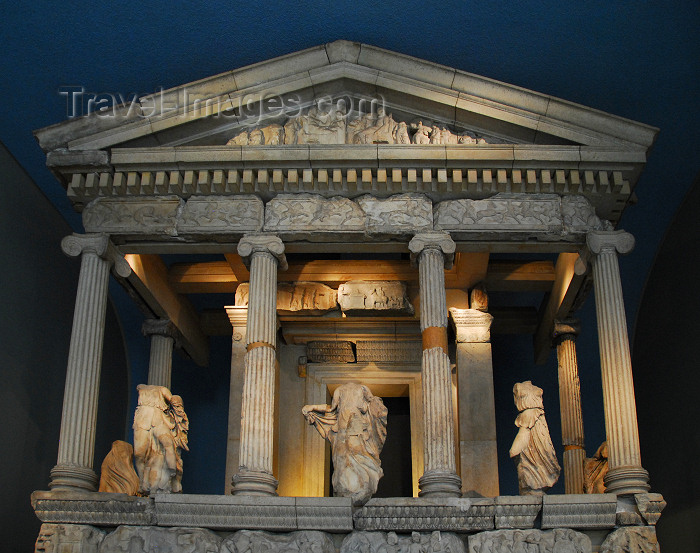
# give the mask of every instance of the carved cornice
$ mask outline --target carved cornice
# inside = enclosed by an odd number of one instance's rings
[[[64,253],[71,257],[76,257],[86,253],[92,253],[103,259],[111,264],[115,273],[122,278],[127,278],[131,273],[131,268],[125,258],[111,242],[108,235],[100,233],[98,234],[73,234],[65,237],[61,243],[61,247]]]
[[[586,241],[587,246],[591,253],[598,255],[605,252],[616,252],[620,254],[627,254],[633,250],[635,243],[634,237],[630,234],[623,230],[616,231],[591,231],[587,234]]]
[[[284,253],[284,244],[280,238],[274,234],[262,233],[256,234],[247,234],[238,242],[238,252],[241,257],[248,268],[252,254],[260,252],[274,256],[277,260],[279,265],[279,270],[283,271],[288,268],[287,262]]]
[[[425,232],[414,236],[409,243],[408,247],[411,253],[411,263],[415,265],[421,253],[426,249],[435,249],[440,251],[445,257],[445,269],[451,268],[454,260],[454,253],[456,249],[456,245],[448,233],[444,232]]]

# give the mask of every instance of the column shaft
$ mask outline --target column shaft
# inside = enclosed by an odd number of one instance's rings
[[[571,334],[560,336],[557,346],[559,393],[562,430],[562,440],[564,448],[563,458],[565,477],[565,494],[583,494],[583,464],[585,456],[583,423],[581,405],[580,387],[575,342],[575,336]]]
[[[174,342],[173,337],[154,334],[151,337],[151,345],[149,366],[148,379],[148,384],[151,385],[163,386],[169,389],[171,388],[172,358]]]
[[[73,489],[96,490],[97,478],[93,466],[97,413],[109,274],[115,255],[106,235],[74,235],[63,239],[62,246],[64,252],[72,256],[82,255],[67,367],[57,464],[51,471],[50,489]],[[122,258],[117,270],[123,275],[129,273]]]
[[[245,368],[246,342],[247,307],[230,306],[226,308],[232,327],[232,337],[229,400],[228,432],[225,480],[225,487],[226,493],[232,493],[231,484],[233,477],[238,472],[239,464],[241,421],[241,409]]]
[[[273,475],[274,431],[274,408],[276,371],[276,345],[277,323],[276,313],[277,297],[277,270],[283,250],[283,245],[277,236],[265,235],[253,235],[243,239],[239,245],[239,254],[250,259],[250,276],[249,299],[246,334],[247,350],[244,361],[244,379],[241,409],[241,424],[239,458],[239,471],[234,477],[233,493],[247,495],[276,495],[277,481]]]
[[[592,233],[587,238],[589,247],[596,256],[592,259],[601,364],[606,431],[609,451],[609,472],[605,479],[606,492],[621,494],[645,493],[649,490],[648,473],[642,468],[628,335],[617,253],[631,250],[633,239],[629,234],[619,231]]]
[[[417,255],[419,272],[421,328],[423,339],[422,369],[421,367],[424,422],[424,473],[419,482],[421,496],[461,497],[461,480],[456,471],[451,369],[447,349],[447,313],[444,274],[445,260],[444,253],[454,253],[454,244],[448,235],[440,233],[429,233],[414,237],[408,248]]]

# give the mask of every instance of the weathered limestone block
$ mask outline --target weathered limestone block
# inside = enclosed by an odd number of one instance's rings
[[[310,529],[334,532],[353,531],[352,500],[346,497],[296,497],[295,501],[296,505],[296,522],[298,530]]]
[[[307,358],[309,362],[326,363],[355,363],[355,355],[352,348],[352,342],[346,341],[312,341],[307,343]]]
[[[617,496],[610,494],[589,494],[571,495],[543,495],[542,520],[541,526],[543,529],[565,527],[581,529],[613,528],[616,524]]]
[[[185,527],[173,528],[121,526],[106,536],[99,549],[99,553],[119,553],[123,552],[136,553],[170,552],[175,553],[219,553],[222,541],[220,537],[210,530],[199,528],[189,528]]]
[[[361,313],[365,315],[378,314],[384,315],[392,312],[414,314],[414,309],[407,295],[405,283],[397,281],[349,281],[338,287],[338,302],[343,312],[348,313]]]
[[[87,205],[82,214],[83,222],[86,232],[99,232],[108,234],[150,236],[166,235],[175,236],[178,213],[184,201],[176,196],[162,196],[150,198],[111,198],[101,197],[94,200]]]
[[[494,529],[495,504],[493,498],[437,498],[433,500],[429,498],[373,498],[354,514],[356,530],[379,530],[401,532],[420,531],[418,530],[466,532]]]
[[[194,526],[220,530],[261,529],[280,531],[289,531],[297,529],[295,513],[295,498],[287,497],[265,496],[178,494],[156,494],[155,499],[155,511],[158,524],[162,526]]]
[[[420,364],[422,359],[422,343],[419,341],[362,341],[357,340],[356,345],[357,362],[362,362],[409,363]]]
[[[365,231],[365,214],[358,204],[347,198],[338,197],[328,198],[311,194],[280,194],[266,204],[264,230],[268,232],[274,232],[284,239],[296,239],[325,240],[330,236],[363,235]]]
[[[323,532],[307,530],[291,532],[284,534],[276,534],[260,531],[241,530],[226,538],[221,545],[220,553],[257,553],[265,551],[272,553],[335,553],[335,547],[329,535]]]
[[[249,195],[231,197],[219,196],[192,196],[185,203],[177,221],[177,233],[183,235],[204,235],[208,234],[225,235],[239,235],[250,232],[257,232],[262,229],[264,217],[264,208],[262,200],[256,196]]]
[[[105,532],[92,526],[71,524],[50,524],[44,523],[41,527],[38,537],[35,544],[35,553],[98,553],[99,548],[105,536]]]
[[[576,195],[561,197],[555,194],[510,194],[500,193],[488,199],[476,200],[465,199],[442,201],[434,209],[434,229],[449,231],[454,239],[468,239],[487,238],[496,234],[502,239],[522,240],[532,238],[545,241],[556,240],[580,241],[588,231],[607,228],[608,224],[598,218],[593,207],[585,197]]]
[[[660,550],[655,528],[647,526],[648,527],[626,527],[620,528],[609,534],[601,546],[600,553],[659,553]]]
[[[499,496],[495,498],[496,505],[495,520],[495,525],[497,529],[512,529],[533,528],[535,520],[542,509],[542,498],[539,496]]]
[[[321,283],[300,281],[292,283],[278,283],[277,288],[277,311],[284,314],[301,312],[312,315],[319,315],[337,308],[337,291]],[[241,283],[236,290],[235,305],[239,307],[244,307],[248,305],[249,297],[249,283]]]
[[[99,488],[99,492],[118,493],[123,493],[132,496],[137,494],[139,486],[139,479],[134,467],[133,460],[133,446],[126,442],[119,440],[115,440],[110,451],[105,458],[101,466],[101,471]]]
[[[510,530],[506,529],[479,533],[468,537],[469,553],[515,553],[535,551],[557,553],[561,552],[580,553],[591,553],[592,549],[591,541],[586,535],[567,528],[563,528],[545,532],[536,529],[524,530]]]
[[[635,494],[634,496],[635,502],[640,513],[648,525],[656,525],[660,517],[663,510],[667,504],[662,495],[657,493],[648,493],[646,494]]]
[[[383,476],[380,456],[386,437],[387,410],[380,397],[375,397],[367,387],[351,381],[336,388],[331,405],[307,405],[302,408],[302,413],[310,425],[314,425],[323,438],[327,439],[331,445],[334,470],[332,480],[334,495],[341,497],[351,497],[354,505],[363,505],[376,492],[379,479]]]
[[[568,195],[561,198],[561,207],[563,222],[564,232],[574,234],[584,234],[591,230],[604,230],[608,227],[609,223],[601,220],[596,214],[595,209],[584,196],[576,195]]]
[[[152,498],[134,497],[120,494],[60,490],[53,491],[35,491],[31,497],[32,506],[38,519],[43,522],[56,523],[93,524],[99,526],[117,526],[121,524],[146,525],[155,524],[154,503]]]
[[[462,199],[439,202],[434,211],[435,230],[449,231],[453,238],[477,236],[491,232],[512,233],[514,239],[526,236],[545,236],[549,234],[559,239],[563,229],[563,224],[559,196],[552,194],[527,195],[523,194],[498,194],[490,198],[481,200]]]
[[[419,553],[464,553],[465,549],[463,541],[453,533],[447,533],[437,530],[430,533],[413,532],[409,535],[398,535],[394,532],[379,532],[357,531],[351,533],[344,539],[340,549],[340,553]]]
[[[432,202],[425,196],[421,194],[398,194],[385,199],[380,199],[370,195],[363,196],[356,201],[366,214],[366,226],[368,233],[372,235],[381,234],[414,234],[419,232],[432,230],[433,224]]]

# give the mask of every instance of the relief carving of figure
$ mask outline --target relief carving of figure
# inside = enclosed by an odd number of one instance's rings
[[[136,387],[139,392],[138,404],[134,419],[134,447],[135,464],[140,481],[139,492],[145,495],[155,492],[162,493],[181,492],[182,463],[181,450],[187,449],[189,421],[184,411],[180,396],[173,395],[166,387],[140,384]]]
[[[608,452],[607,441],[604,441],[599,447],[593,457],[584,459],[584,493],[592,494],[595,493],[604,493],[605,489],[604,478],[608,471]]]
[[[113,442],[111,450],[106,456],[101,466],[101,471],[99,487],[99,492],[116,493],[123,493],[132,496],[137,495],[139,488],[139,478],[134,468],[134,454],[132,445],[126,442],[119,440]]]
[[[423,125],[422,121],[419,121],[417,125],[412,125],[412,127],[416,129],[412,139],[412,143],[420,145],[425,144],[430,144],[430,135],[431,131],[430,127]]]
[[[356,131],[352,140],[352,144],[368,144],[385,143],[390,144],[394,143],[395,132],[397,124],[393,119],[391,114],[387,115],[383,108],[379,108],[375,121],[370,122],[368,126],[361,130]]]
[[[314,106],[310,108],[306,115],[300,115],[289,120],[284,127],[284,144],[345,144],[346,112],[342,107],[317,101]]]
[[[543,390],[528,381],[516,383],[513,389],[514,401],[519,413],[514,424],[520,428],[510,450],[510,457],[514,459],[516,464],[520,491],[520,495],[541,495],[551,488],[557,481],[561,470],[549,432],[544,413],[542,396]]]
[[[384,475],[381,467],[380,454],[386,438],[387,410],[380,398],[373,395],[367,386],[356,383],[348,383],[340,386],[334,392],[331,405],[307,405],[302,408],[302,413],[310,425],[314,425],[323,438],[327,439],[331,444],[334,469],[332,480],[334,495],[342,497],[351,497],[354,505],[362,505],[376,492],[379,479]]]

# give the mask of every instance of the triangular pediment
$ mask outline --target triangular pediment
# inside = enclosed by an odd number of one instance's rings
[[[658,131],[651,127],[535,92],[372,46],[344,41],[331,43],[245,67],[138,99],[36,131],[36,135],[43,150],[104,150],[127,147],[222,146],[241,133],[271,125],[285,126],[293,117],[304,116],[322,101],[327,107],[342,105],[349,123],[380,107],[396,124],[406,123],[410,139],[420,123],[431,129],[443,129],[455,136],[475,138],[468,143],[588,147],[646,152]]]

